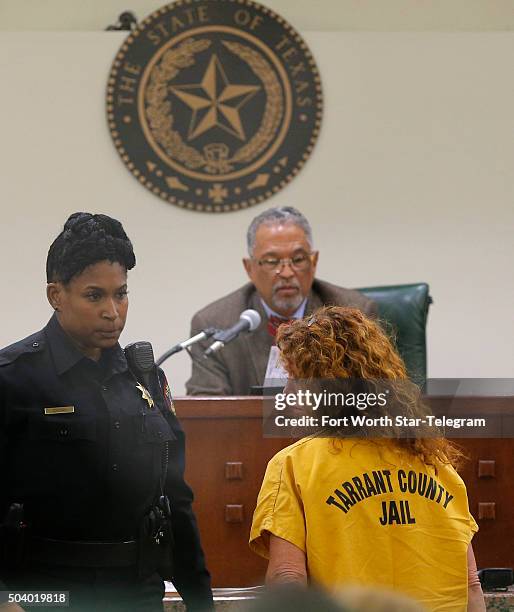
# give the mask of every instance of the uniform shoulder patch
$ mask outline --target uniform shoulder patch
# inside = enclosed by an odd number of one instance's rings
[[[175,409],[171,392],[167,378],[163,371],[160,369],[158,369],[159,378],[166,406],[166,407],[172,414],[176,415]]]

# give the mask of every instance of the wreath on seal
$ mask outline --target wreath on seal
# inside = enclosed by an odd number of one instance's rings
[[[211,174],[221,174],[233,170],[235,163],[249,163],[267,148],[280,125],[284,110],[284,101],[281,85],[269,62],[260,54],[246,45],[230,41],[222,41],[223,45],[230,51],[244,60],[263,84],[266,95],[266,104],[261,124],[255,134],[247,143],[236,150],[233,156],[229,158],[227,145],[214,143],[204,147],[202,152],[185,143],[179,132],[173,129],[174,118],[172,112],[172,105],[168,98],[169,93],[168,84],[182,69],[195,65],[195,55],[209,48],[211,41],[207,39],[195,40],[192,36],[177,47],[164,53],[162,59],[151,70],[145,93],[145,116],[153,137],[170,158],[193,170],[202,169]]]

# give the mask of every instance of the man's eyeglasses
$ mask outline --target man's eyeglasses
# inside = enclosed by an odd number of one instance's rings
[[[267,272],[272,273],[279,274],[284,266],[288,265],[295,271],[300,272],[309,269],[312,264],[312,259],[316,252],[311,253],[301,253],[291,258],[286,258],[282,259],[270,257],[266,257],[256,260],[258,265]]]

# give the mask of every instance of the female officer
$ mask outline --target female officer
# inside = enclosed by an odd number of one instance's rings
[[[0,591],[70,591],[71,610],[162,610],[163,574],[172,579],[190,610],[209,610],[212,606],[210,582],[191,505],[193,495],[184,481],[184,435],[174,415],[168,389],[161,371],[158,377],[162,384],[146,389],[137,373],[130,369],[118,341],[125,324],[128,309],[127,272],[136,265],[133,248],[119,221],[102,214],[76,213],[70,216],[61,232],[50,247],[47,260],[47,298],[55,312],[44,329],[0,351],[0,523],[0,580]],[[171,539],[173,543],[173,571],[169,567]],[[167,498],[171,504],[171,530],[168,523]],[[28,599],[16,597],[21,606]]]

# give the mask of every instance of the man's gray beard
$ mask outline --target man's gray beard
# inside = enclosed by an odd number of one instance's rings
[[[281,311],[289,311],[293,313],[297,310],[303,301],[305,297],[299,292],[296,297],[284,298],[279,297],[275,294],[272,295],[272,309],[276,311],[277,313]]]

